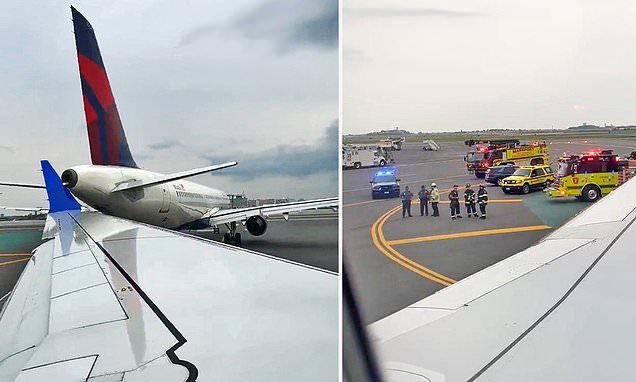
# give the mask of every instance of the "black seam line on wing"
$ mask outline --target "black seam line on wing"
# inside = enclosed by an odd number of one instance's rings
[[[196,381],[198,374],[198,370],[195,365],[188,361],[179,359],[175,351],[188,341],[171,321],[165,315],[138,284],[102,245],[96,241],[82,225],[70,214],[69,215],[91,240],[109,259],[116,268],[133,287],[150,308],[177,340],[177,343],[167,350],[166,354],[172,363],[186,368],[189,374],[186,380],[188,382]]]
[[[81,268],[93,265],[97,265],[93,262],[90,263],[73,267],[56,272],[52,273],[52,275],[56,275],[67,272],[75,270]]]
[[[469,382],[477,379],[507,353],[533,330],[566,300],[569,296],[614,245],[631,226],[636,220],[635,216],[619,233],[602,252],[582,274],[558,301],[549,309],[527,329],[493,359],[468,380]]]
[[[72,252],[66,253],[68,254],[63,254],[53,257],[53,259],[61,258],[64,257],[79,253],[87,251],[89,251],[89,249],[87,248],[85,249],[79,250]]]
[[[68,358],[60,360],[42,364],[37,365],[22,369],[22,371],[26,371],[48,366],[60,363],[77,360],[87,358],[95,357],[96,360],[99,355],[97,354],[89,354],[87,355],[70,358]]]
[[[36,345],[32,345],[19,351],[13,353],[2,359],[0,359],[0,363],[1,363],[12,357],[24,352],[28,350],[32,349],[36,347]]]
[[[82,291],[96,287],[107,284],[109,283],[106,281],[103,282],[98,284],[96,284],[84,287],[74,290],[57,295],[53,296],[50,298],[51,300],[68,295],[78,292]]]
[[[98,266],[105,280],[107,280],[108,285],[114,297],[118,303],[126,319],[130,318],[119,297],[113,286],[109,280],[109,278],[106,274],[105,270],[102,267],[93,250],[85,237],[83,239],[91,256],[92,256],[94,260],[94,264]],[[86,233],[82,226],[79,227]],[[72,218],[70,214],[68,215]],[[77,222],[75,223],[79,226]]]
[[[548,262],[542,264],[533,269],[522,274],[512,279],[505,283],[498,286],[493,289],[474,298],[461,305],[463,306],[469,305],[477,300],[501,288],[506,285],[511,283],[531,273],[536,271],[541,268],[558,260],[586,246],[595,241],[594,239],[588,239],[590,240],[568,251],[553,259]]]

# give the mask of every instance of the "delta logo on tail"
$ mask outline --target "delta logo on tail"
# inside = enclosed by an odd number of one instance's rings
[[[72,6],[71,6],[75,37],[85,114],[88,132],[92,163],[96,165],[108,165],[138,168],[130,152],[114,98],[109,82],[95,35],[92,27],[86,18]]]

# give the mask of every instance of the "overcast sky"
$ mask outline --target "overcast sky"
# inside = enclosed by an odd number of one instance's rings
[[[338,63],[337,33],[338,17],[337,0],[296,1],[292,0],[188,1],[97,1],[73,1],[94,27],[132,153],[140,167],[159,172],[170,172],[208,165],[222,159],[238,160],[239,166],[214,175],[202,175],[191,180],[234,193],[244,191],[250,197],[324,197],[337,195]],[[0,21],[0,179],[41,183],[38,160],[47,158],[60,171],[69,166],[90,162],[69,3],[61,1],[3,1]],[[2,187],[0,205],[41,206],[45,195],[39,191],[16,191]]]
[[[581,124],[636,124],[636,1],[561,0],[509,1],[458,0],[454,1],[406,0],[344,0],[343,23],[343,127],[344,133],[357,133],[399,127],[412,131],[449,131],[494,128],[560,128]]]

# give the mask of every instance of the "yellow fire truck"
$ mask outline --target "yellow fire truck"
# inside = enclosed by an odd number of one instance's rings
[[[558,167],[555,181],[545,191],[550,197],[561,197],[572,196],[589,202],[593,202],[608,194],[630,178],[632,174],[629,160],[621,159],[611,150],[590,149],[581,155],[570,155],[564,154],[558,161]]]
[[[537,141],[531,144],[516,144],[494,145],[485,146],[477,145],[477,153],[483,154],[482,160],[474,161],[468,170],[474,172],[477,178],[484,178],[488,168],[499,165],[512,164],[522,166],[535,166],[547,164],[549,161],[549,152],[548,147],[545,142],[539,142]]]

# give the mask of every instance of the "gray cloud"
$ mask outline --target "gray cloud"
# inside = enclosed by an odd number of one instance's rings
[[[269,0],[246,11],[223,27],[216,24],[201,25],[183,36],[180,43],[181,46],[189,45],[207,37],[219,34],[226,33],[239,36],[247,40],[260,41],[265,40],[271,42],[276,52],[285,53],[294,50],[308,47],[326,49],[337,49],[338,35],[338,0],[320,0],[310,3],[291,0]]]
[[[450,18],[483,16],[483,14],[474,12],[456,11],[444,9],[426,8],[348,8],[344,10],[348,16],[372,17],[446,17]]]
[[[0,145],[0,151],[6,151],[4,152],[14,153],[15,151],[15,149],[14,148],[10,146]]]
[[[204,158],[212,163],[219,163],[234,160],[238,161],[239,165],[223,172],[224,175],[243,180],[248,180],[256,177],[271,176],[286,176],[298,178],[323,173],[330,173],[337,177],[338,167],[338,121],[336,120],[326,129],[325,134],[315,145],[280,145],[265,151],[254,153],[242,153],[221,156],[205,155]]]
[[[147,147],[154,150],[160,150],[169,149],[171,148],[183,146],[181,142],[179,140],[175,139],[167,139],[165,140],[160,142],[149,144]]]

